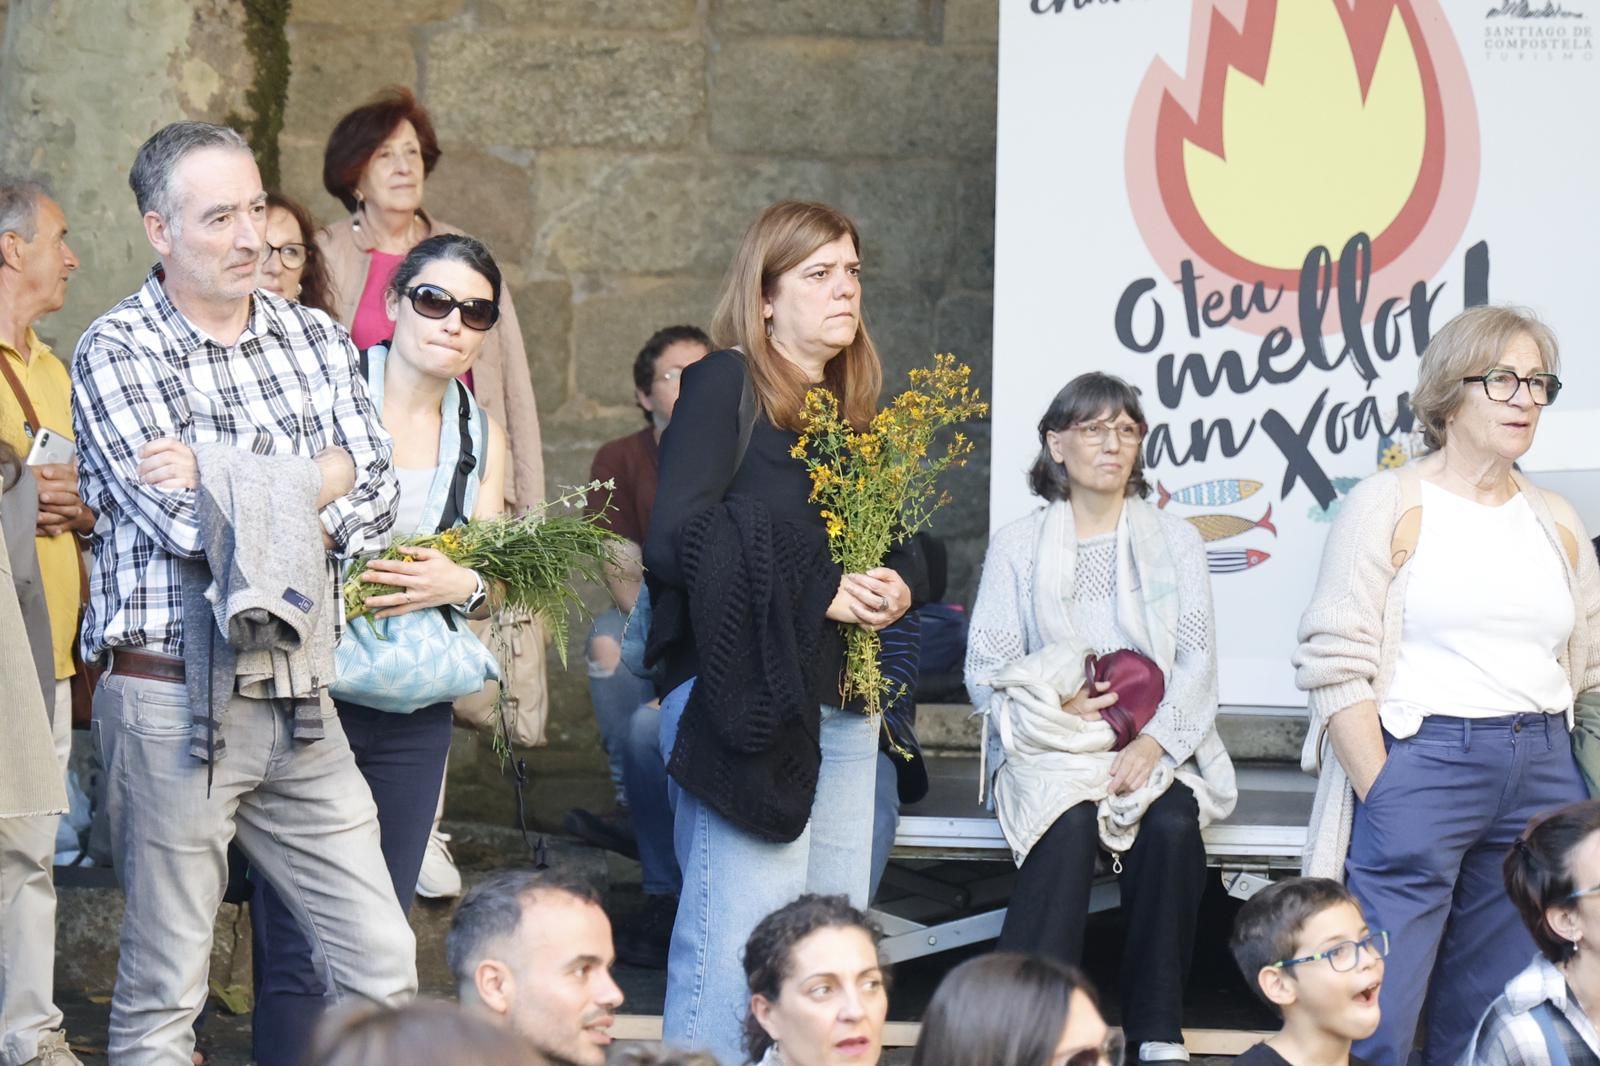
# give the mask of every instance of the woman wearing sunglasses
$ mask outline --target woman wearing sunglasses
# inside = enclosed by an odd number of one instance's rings
[[[1122,951],[1121,1015],[1130,1047],[1144,1061],[1186,1061],[1181,1014],[1207,872],[1202,826],[1231,812],[1236,796],[1233,768],[1214,725],[1218,705],[1213,610],[1204,544],[1192,524],[1149,502],[1141,449],[1146,424],[1137,391],[1125,381],[1105,373],[1085,373],[1062,387],[1038,423],[1039,452],[1029,473],[1030,487],[1047,505],[999,529],[990,541],[972,617],[965,668],[966,687],[984,719],[994,807],[1019,870],[999,940],[1000,951],[1031,951],[1070,965],[1080,964],[1097,863],[1105,857],[1118,878],[1127,929]]]
[[[1124,1046],[1121,1033],[1110,1030],[1099,1013],[1093,988],[1078,970],[1055,960],[1011,952],[1001,952],[970,959],[953,969],[940,984],[926,1011],[910,1066],[1123,1066]]]
[[[1514,466],[1532,444],[1543,411],[1561,392],[1557,339],[1530,311],[1482,305],[1459,314],[1438,330],[1423,355],[1410,405],[1429,451],[1420,460],[1368,477],[1345,496],[1328,537],[1313,599],[1301,620],[1296,682],[1308,695],[1311,723],[1303,762],[1321,772],[1308,838],[1306,874],[1346,879],[1370,923],[1392,935],[1378,1031],[1354,1052],[1375,1064],[1405,1061],[1427,1002],[1426,1066],[1455,1063],[1494,992],[1522,968],[1535,945],[1499,886],[1502,856],[1532,815],[1587,796],[1568,738],[1575,695],[1600,684],[1600,571],[1581,522],[1567,500],[1533,485]]]
[[[1493,1002],[1474,1033],[1462,1066],[1537,1066],[1566,1063],[1581,1066],[1600,1064],[1600,1040],[1595,1023],[1600,1019],[1600,845],[1600,802],[1584,801],[1535,819],[1508,852],[1503,866],[1506,890],[1539,951],[1530,964],[1507,983],[1503,993]]]
[[[400,490],[393,534],[400,536],[439,530],[444,501],[454,490],[459,459],[470,449],[474,464],[463,484],[463,518],[495,516],[504,510],[505,434],[494,418],[486,417],[456,380],[473,366],[498,322],[501,273],[487,249],[474,238],[446,234],[420,242],[399,264],[386,297],[386,312],[393,324],[393,341],[363,352],[369,392],[393,443],[392,462]],[[410,909],[443,780],[452,727],[452,706],[444,701],[398,714],[339,700],[336,705],[344,732],[377,806],[382,848],[401,908]],[[320,1012],[324,990],[312,949],[295,918],[269,884],[260,883],[252,903],[252,921],[257,935],[255,1049],[259,1066],[301,1063]],[[482,578],[433,549],[418,548],[410,560],[372,560],[361,579],[398,589],[366,600],[379,618],[444,608],[462,616],[483,610],[487,593]],[[460,403],[467,403],[468,417],[459,418]]]

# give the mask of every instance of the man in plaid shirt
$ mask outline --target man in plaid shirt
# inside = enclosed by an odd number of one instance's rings
[[[357,356],[346,332],[323,314],[255,290],[264,237],[265,197],[255,159],[237,132],[186,121],[166,126],[142,145],[129,176],[158,263],[139,290],[94,322],[79,341],[72,366],[74,418],[84,499],[97,511],[91,593],[82,633],[86,656],[110,658],[95,697],[95,739],[108,773],[113,852],[127,899],[107,1050],[113,1064],[188,1066],[194,1041],[190,1025],[205,999],[213,925],[227,876],[226,845],[234,836],[305,924],[336,993],[396,1005],[416,993],[415,944],[382,858],[375,807],[335,715],[325,716],[320,740],[295,739],[290,701],[231,696],[224,722],[228,755],[208,763],[189,754],[192,714],[185,688],[181,563],[205,554],[197,518],[195,445],[225,443],[258,454],[315,457],[323,478],[315,514],[306,503],[307,531],[337,556],[375,549],[386,543],[397,495],[388,441],[352,369]],[[316,592],[338,614],[331,556],[329,580]]]

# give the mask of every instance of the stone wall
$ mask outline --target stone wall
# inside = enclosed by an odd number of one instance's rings
[[[767,202],[787,196],[823,199],[854,214],[863,232],[866,316],[897,388],[905,369],[947,349],[972,363],[985,388],[990,376],[997,17],[995,0],[403,0],[380,27],[364,7],[335,0],[297,0],[289,26],[293,70],[282,150],[286,188],[326,221],[343,210],[320,186],[322,152],[328,131],[347,109],[390,82],[411,85],[430,109],[445,152],[426,192],[429,209],[489,241],[513,285],[539,400],[550,486],[580,482],[599,443],[640,426],[628,367],[641,342],[658,326],[681,321],[706,324],[719,282],[742,230]],[[952,541],[952,596],[970,600],[987,528],[988,427],[973,433],[982,450],[957,487],[958,504],[939,517],[938,531]],[[593,736],[580,669],[551,673],[556,694],[551,743],[588,748]]]
[[[543,421],[549,485],[581,482],[598,444],[639,427],[628,368],[641,342],[661,324],[707,321],[718,283],[742,230],[766,203],[782,197],[822,198],[854,214],[863,232],[866,317],[898,389],[905,369],[947,349],[972,364],[983,387],[990,378],[997,0],[389,0],[376,7],[339,0],[295,0],[288,29],[293,70],[281,149],[285,188],[327,222],[343,210],[320,186],[322,148],[337,117],[389,83],[412,85],[433,114],[445,154],[427,189],[429,209],[489,241],[507,272],[519,309]],[[240,36],[241,6],[224,0],[151,0],[113,5],[91,0],[15,5],[0,0],[6,42],[0,63],[0,168],[36,172],[55,183],[83,263],[66,307],[43,330],[66,353],[87,321],[137,285],[151,258],[124,179],[137,144],[167,120],[248,112],[241,98],[254,73]],[[959,502],[940,516],[936,530],[951,541],[952,597],[970,600],[987,528],[988,431],[970,428],[981,451],[952,487]],[[572,670],[552,669],[554,746],[594,751],[577,627]]]

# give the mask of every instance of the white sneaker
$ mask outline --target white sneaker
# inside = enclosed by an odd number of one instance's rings
[[[1183,1044],[1177,1043],[1148,1041],[1140,1046],[1138,1057],[1140,1062],[1189,1062],[1190,1056]]]
[[[447,845],[451,837],[435,827],[430,835],[419,873],[415,894],[426,899],[454,899],[462,894],[462,879]]]

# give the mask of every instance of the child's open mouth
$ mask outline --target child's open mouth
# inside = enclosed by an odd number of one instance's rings
[[[1363,1007],[1377,1006],[1381,981],[1376,981],[1353,997],[1356,1003]]]

